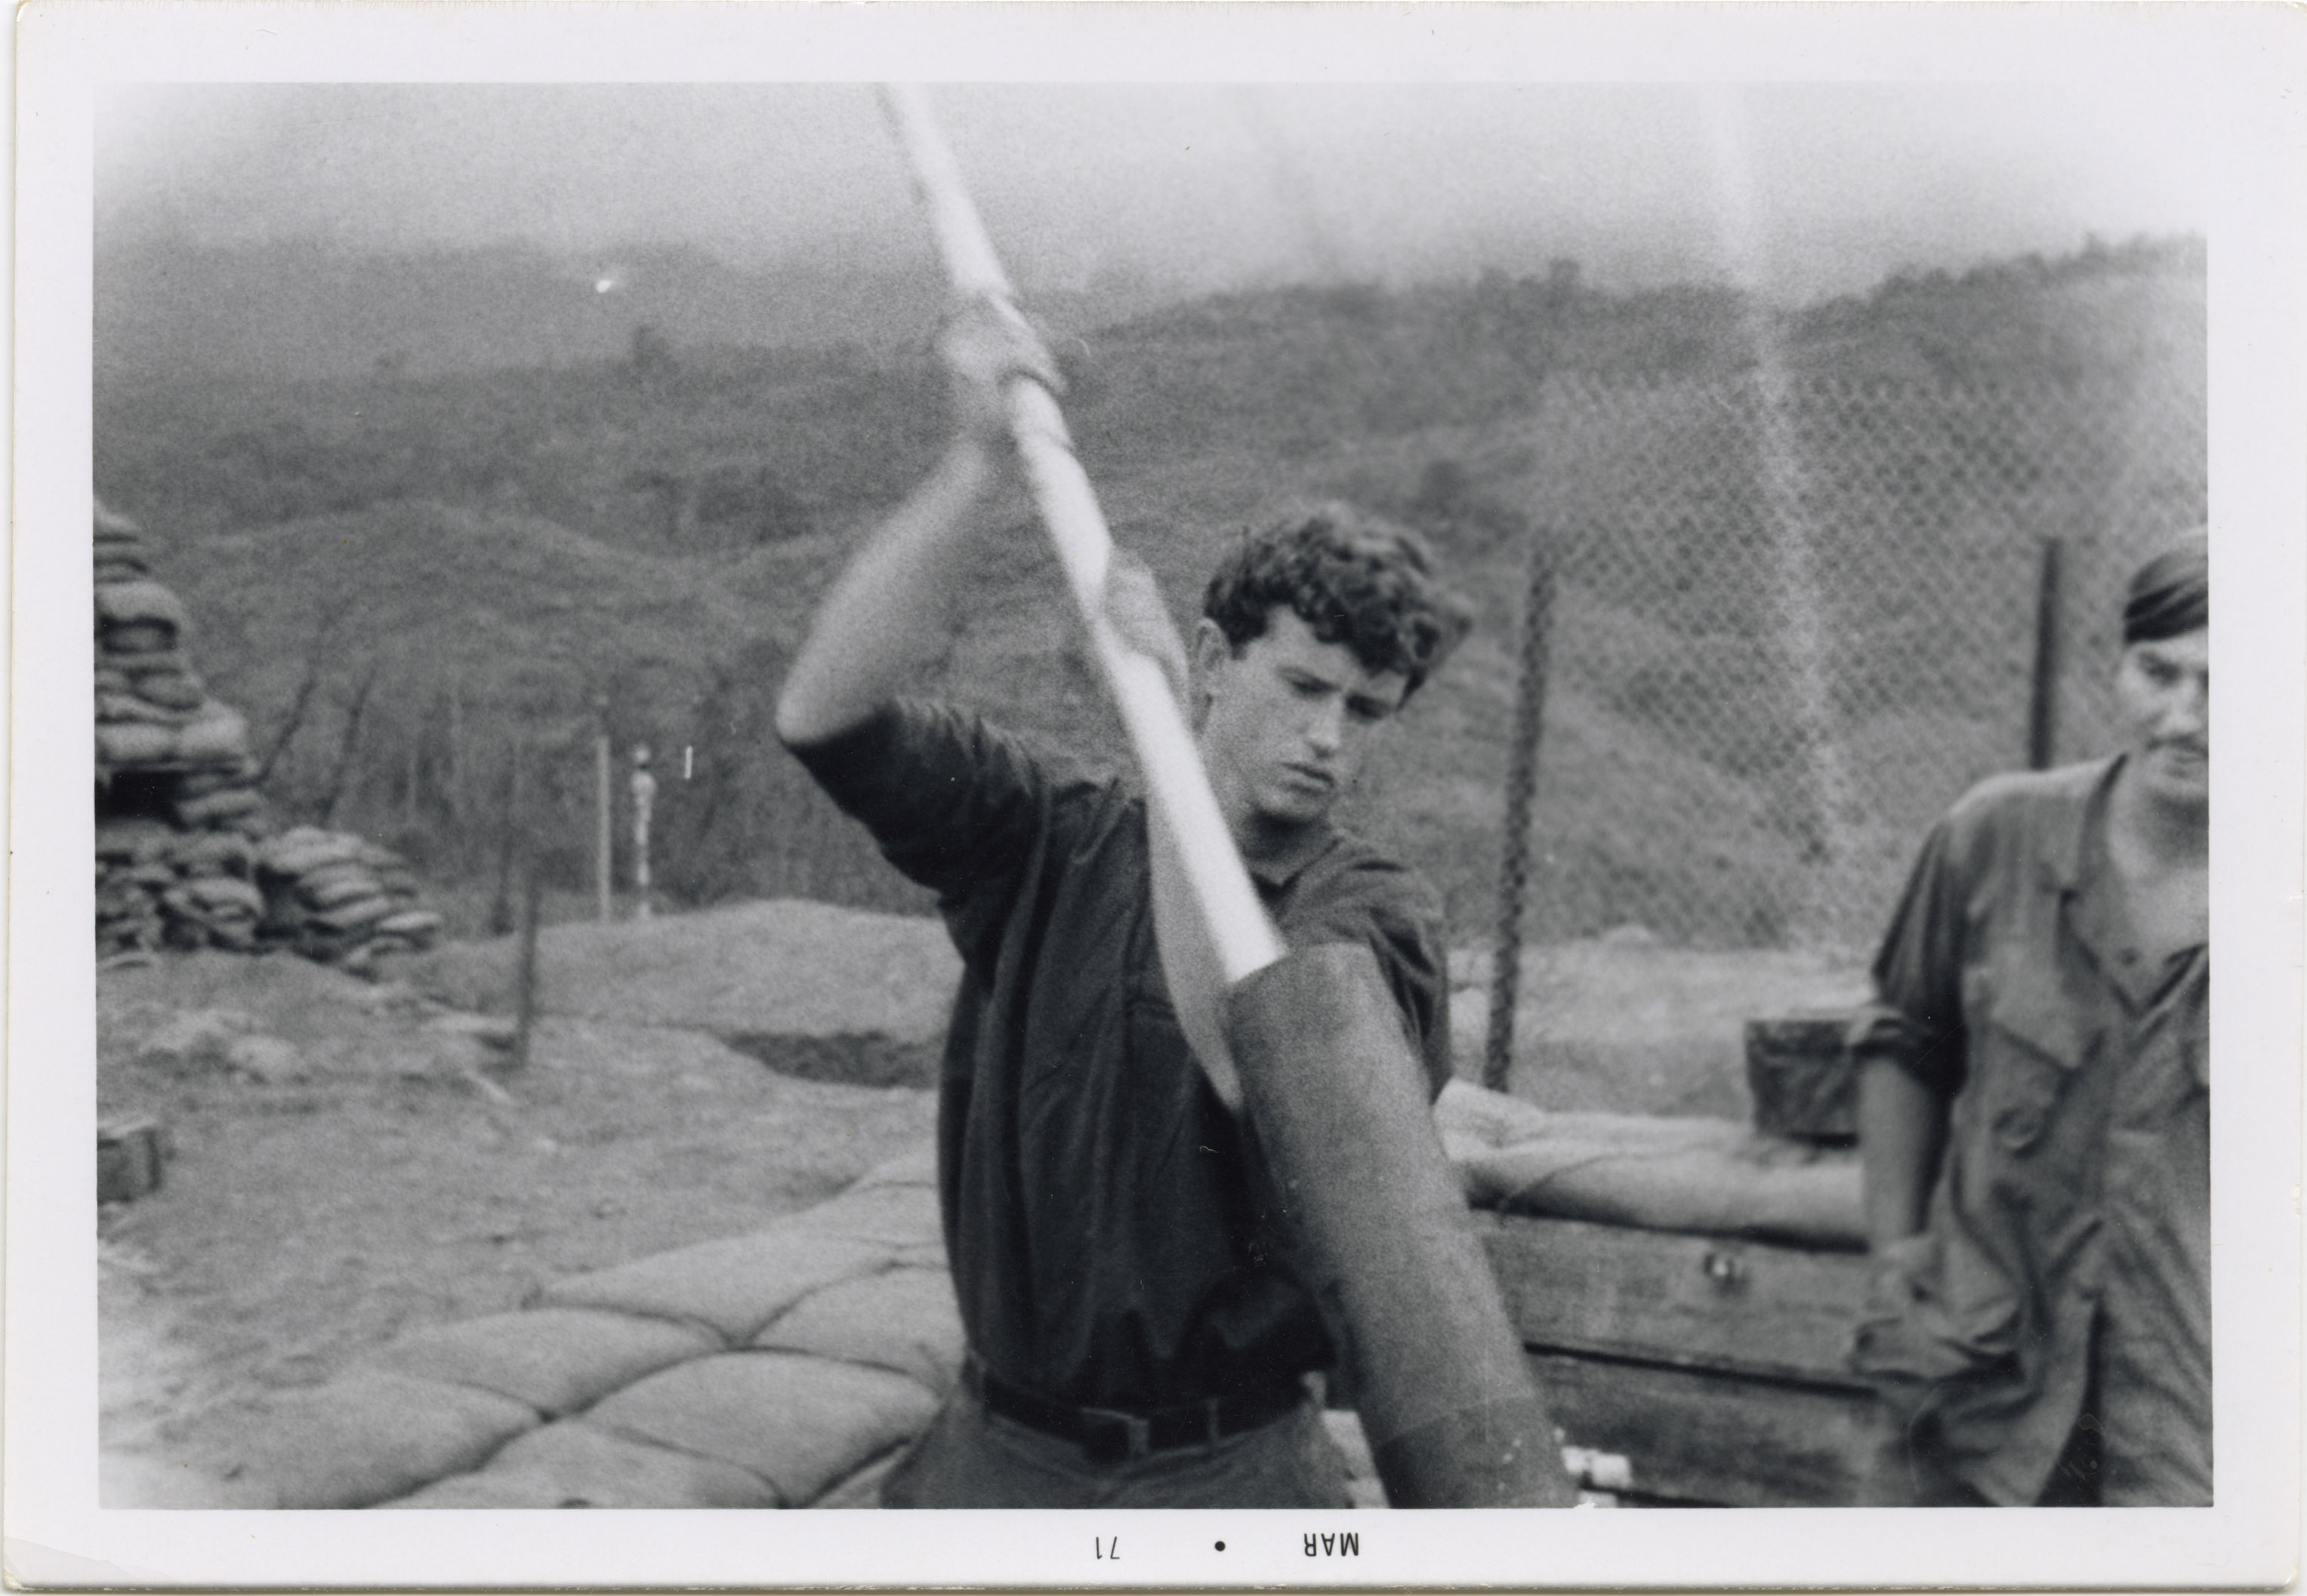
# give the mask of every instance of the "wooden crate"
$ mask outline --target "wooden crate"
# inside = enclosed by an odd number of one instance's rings
[[[100,1122],[98,1131],[98,1199],[99,1203],[129,1201],[150,1193],[161,1184],[164,1162],[174,1151],[166,1127],[149,1116]]]
[[[1849,1334],[1864,1304],[1867,1270],[1864,1255],[1531,1216],[1476,1216],[1519,1333],[1568,1446],[1626,1462],[1618,1488],[1646,1498],[1733,1506],[1826,1506],[1852,1504],[1882,1430],[1874,1395],[1844,1365]]]

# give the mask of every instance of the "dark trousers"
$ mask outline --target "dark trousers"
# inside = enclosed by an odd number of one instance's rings
[[[884,1507],[1247,1507],[1351,1508],[1347,1466],[1311,1399],[1274,1422],[1210,1443],[1171,1449],[1112,1464],[1091,1464],[1077,1447],[986,1411],[969,1390],[957,1387],[932,1423],[882,1483]]]

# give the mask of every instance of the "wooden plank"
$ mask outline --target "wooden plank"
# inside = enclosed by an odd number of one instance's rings
[[[1845,1363],[1850,1334],[1865,1303],[1867,1273],[1865,1255],[1801,1249],[1727,1238],[1663,1233],[1564,1219],[1482,1213],[1476,1217],[1514,1323],[1526,1346],[1554,1351],[1585,1352],[1674,1366],[1827,1384],[1857,1385]]]
[[[1621,1489],[1644,1496],[1733,1506],[1823,1506],[1853,1505],[1887,1423],[1870,1393],[1740,1379],[1691,1370],[1532,1353],[1531,1368],[1568,1446],[1625,1458],[1629,1469]]]

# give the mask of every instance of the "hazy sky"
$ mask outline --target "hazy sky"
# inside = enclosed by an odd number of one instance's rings
[[[1990,254],[2075,249],[2086,236],[2204,228],[2200,142],[2183,103],[2114,86],[1543,85],[966,86],[936,90],[935,101],[1002,250],[1026,283],[1076,285],[1105,269],[1191,284],[1539,269],[1548,256],[1574,255],[1605,283],[1746,276],[1788,297],[1859,288],[1897,266],[1958,264]],[[210,243],[302,235],[395,248],[521,242],[603,263],[637,244],[690,243],[742,267],[805,255],[876,259],[927,247],[902,169],[869,87],[840,85],[145,85],[107,90],[97,124],[99,236],[108,243],[161,231]]]

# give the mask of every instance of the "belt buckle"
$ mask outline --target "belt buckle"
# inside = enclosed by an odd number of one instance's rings
[[[1086,1407],[1079,1412],[1113,1428],[1078,1441],[1086,1457],[1093,1463],[1114,1463],[1140,1460],[1153,1455],[1152,1422],[1149,1418],[1121,1410]]]
[[[1114,1414],[1122,1423],[1127,1439],[1126,1457],[1134,1462],[1149,1456],[1153,1454],[1151,1420],[1142,1415],[1124,1412]]]

